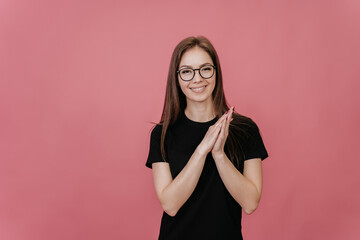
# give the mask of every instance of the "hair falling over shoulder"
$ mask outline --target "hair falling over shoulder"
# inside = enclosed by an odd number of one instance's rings
[[[224,113],[230,109],[226,100],[223,87],[222,75],[220,62],[216,51],[211,42],[204,36],[192,36],[184,39],[177,44],[172,54],[168,73],[165,97],[163,109],[160,121],[159,123],[154,123],[162,126],[161,143],[161,153],[164,160],[167,161],[165,149],[164,145],[166,132],[170,124],[174,124],[180,114],[186,107],[186,98],[180,88],[177,77],[177,72],[183,54],[188,50],[196,46],[200,47],[209,54],[216,68],[216,84],[212,94],[214,105],[214,107],[217,117],[221,117]],[[243,157],[244,155],[239,139],[239,138],[246,137],[249,132],[245,130],[253,123],[251,119],[235,112],[232,115],[233,119],[229,127],[229,134],[225,144],[225,150],[228,151],[230,159],[236,167],[240,167],[241,162],[236,153],[239,149],[239,147]]]

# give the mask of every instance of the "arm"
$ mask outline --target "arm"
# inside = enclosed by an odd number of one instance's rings
[[[178,211],[181,207],[187,200],[190,196],[194,190],[197,184],[201,174],[206,158],[206,154],[202,154],[197,148],[191,157],[188,162],[179,174],[178,174],[173,181],[170,170],[169,163],[157,162],[152,164],[154,184],[156,193],[162,207],[167,214],[171,216],[175,216]]]
[[[257,158],[251,159],[244,161],[244,174],[241,174],[235,167],[225,154],[217,156],[214,158],[219,174],[225,186],[233,198],[241,205],[243,209],[246,214],[251,214],[257,207],[259,203],[261,197],[262,187],[262,165],[261,158]]]
[[[185,166],[173,181],[169,164],[170,163],[158,162],[152,164],[155,190],[158,198],[162,207],[167,214],[174,217],[178,211],[187,200],[193,192],[197,184],[204,166],[207,154],[210,152],[215,143],[221,128],[223,122],[225,118],[225,114],[212,126],[210,126],[206,134],[201,142],[198,146]]]
[[[235,167],[225,154],[224,149],[225,140],[227,139],[230,121],[231,121],[230,117],[234,109],[233,106],[227,114],[227,120],[223,122],[219,136],[212,150],[212,155],[216,164],[219,174],[225,186],[231,195],[242,207],[247,214],[251,214],[257,207],[260,200],[262,188],[262,165],[261,158],[255,158],[244,161],[244,174],[241,174]]]

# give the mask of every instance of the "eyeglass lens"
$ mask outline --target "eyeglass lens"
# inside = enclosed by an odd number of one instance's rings
[[[195,75],[195,71],[193,69],[189,68],[185,68],[180,70],[180,76],[183,80],[187,81],[191,80],[194,76]],[[209,78],[213,76],[214,70],[213,66],[204,66],[200,68],[199,72],[201,76],[201,77],[205,78]]]

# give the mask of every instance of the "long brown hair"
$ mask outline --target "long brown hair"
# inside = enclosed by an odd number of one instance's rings
[[[160,122],[155,124],[162,125],[161,143],[160,141],[161,149],[161,155],[166,162],[166,154],[164,145],[166,133],[169,126],[175,123],[181,111],[184,111],[187,103],[186,98],[179,85],[177,76],[177,72],[183,54],[188,50],[196,46],[200,47],[209,54],[216,68],[216,83],[212,95],[216,117],[221,117],[225,112],[229,110],[229,107],[226,100],[223,88],[222,74],[220,62],[216,51],[210,41],[206,37],[202,36],[196,37],[192,36],[182,40],[175,48],[172,55],[169,68],[166,90],[165,100]],[[232,116],[233,119],[229,127],[229,134],[227,139],[225,145],[230,155],[230,160],[240,168],[240,162],[235,151],[238,151],[237,147],[239,147],[244,157],[244,153],[238,137],[249,132],[242,127],[249,126],[249,120],[253,121],[247,117],[234,112]],[[240,132],[244,134],[235,134]]]

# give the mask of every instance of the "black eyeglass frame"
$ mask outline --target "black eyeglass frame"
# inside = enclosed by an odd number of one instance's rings
[[[202,66],[203,67],[197,69],[187,68],[183,68],[179,70],[177,70],[177,72],[180,76],[180,78],[184,81],[190,81],[194,78],[195,74],[195,71],[198,70],[201,77],[205,79],[209,79],[210,78],[214,75],[216,68],[216,66],[214,65],[209,64]],[[206,78],[201,75],[200,69],[208,66],[212,66],[214,69],[213,74],[211,76]],[[181,73],[179,72],[185,69],[189,69],[193,70],[193,74],[192,78],[188,80],[184,80],[179,73]]]

